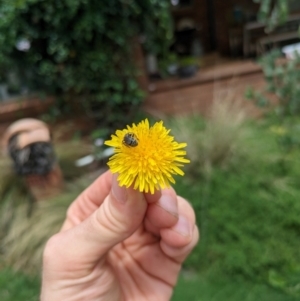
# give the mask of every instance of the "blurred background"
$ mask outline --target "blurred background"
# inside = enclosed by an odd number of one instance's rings
[[[60,229],[68,206],[82,190],[107,169],[106,162],[113,151],[102,144],[115,130],[147,117],[150,121],[163,120],[178,142],[187,142],[187,155],[192,163],[185,168],[185,177],[176,179],[175,190],[193,203],[201,233],[201,240],[185,264],[172,300],[211,301],[300,301],[300,30],[300,2],[296,0],[94,0],[0,0],[0,130],[2,151],[0,157],[0,301],[39,300],[41,257],[44,245],[48,238]]]

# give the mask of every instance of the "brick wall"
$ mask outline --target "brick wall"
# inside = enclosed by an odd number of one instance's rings
[[[249,61],[247,62],[238,62],[227,64],[224,66],[214,67],[213,69],[201,70],[197,76],[191,79],[168,81],[167,80],[156,87],[152,87],[154,90],[150,93],[144,103],[144,109],[150,113],[156,115],[174,115],[195,114],[208,115],[213,101],[219,101],[236,100],[241,101],[248,110],[250,116],[258,116],[259,111],[250,101],[246,101],[244,96],[246,87],[249,86],[259,89],[263,88],[265,81],[260,67]]]

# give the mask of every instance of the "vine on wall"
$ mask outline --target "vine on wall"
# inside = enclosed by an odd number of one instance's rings
[[[172,28],[168,0],[56,0],[0,0],[0,80],[7,81],[7,75],[13,71],[19,77],[22,84],[34,90],[44,91],[49,94],[66,95],[72,99],[79,99],[84,108],[89,112],[98,112],[97,118],[108,125],[120,121],[125,122],[126,116],[137,108],[143,99],[143,95],[137,83],[132,52],[132,38],[138,36],[144,36],[144,49],[162,58],[167,54],[169,44],[172,38]]]

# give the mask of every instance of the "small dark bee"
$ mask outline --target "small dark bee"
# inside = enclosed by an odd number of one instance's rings
[[[124,145],[128,147],[136,147],[138,144],[138,139],[136,135],[134,133],[130,132],[128,133],[126,133],[124,137],[122,142],[123,142]]]

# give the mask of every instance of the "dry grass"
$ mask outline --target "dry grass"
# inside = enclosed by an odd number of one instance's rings
[[[172,132],[178,141],[188,142],[187,151],[188,156],[193,163],[189,168],[197,172],[205,173],[209,172],[214,165],[223,166],[236,159],[246,151],[245,146],[245,142],[248,138],[249,134],[249,129],[247,126],[247,111],[241,102],[235,99],[229,92],[224,98],[219,97],[214,100],[209,113],[209,117],[205,121],[198,115],[181,117],[172,120],[171,123]]]
[[[91,183],[98,174],[94,174],[87,176],[82,176],[86,170],[79,169],[74,165],[74,161],[84,155],[90,153],[92,149],[90,145],[81,141],[75,141],[58,144],[56,147],[56,152],[65,177],[73,181],[67,183],[64,192],[55,198],[46,200],[42,202],[34,203],[29,192],[24,185],[22,180],[13,173],[10,160],[6,157],[0,156],[0,167],[2,171],[0,178],[0,260],[6,264],[16,269],[22,270],[28,273],[37,273],[40,271],[42,254],[44,246],[49,237],[59,230],[65,217],[66,211],[69,205],[77,196],[83,190]]]
[[[1,221],[7,221],[1,224],[1,229],[6,231],[1,240],[2,260],[8,265],[17,270],[21,270],[31,274],[39,273],[41,266],[42,255],[45,243],[52,235],[58,232],[65,218],[66,212],[70,204],[94,179],[98,174],[87,177],[85,176],[76,180],[67,186],[64,193],[51,199],[33,204],[29,202],[27,198],[22,199],[17,206],[13,206],[16,200],[11,197],[5,201],[6,206],[2,206],[0,213],[0,217]]]
[[[65,217],[66,211],[69,205],[86,186],[79,185],[79,182],[75,189],[75,186],[70,190],[59,196],[54,199],[34,204],[34,209],[30,212],[28,201],[14,208],[11,221],[7,232],[1,243],[4,262],[16,269],[20,269],[29,273],[36,273],[40,271],[43,248],[47,240],[55,233],[59,231]],[[3,209],[2,214],[6,214]]]

